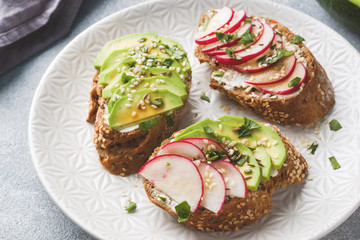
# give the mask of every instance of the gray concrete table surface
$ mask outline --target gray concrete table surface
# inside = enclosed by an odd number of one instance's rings
[[[77,35],[91,25],[117,11],[147,0],[108,0],[104,1],[92,0],[85,0],[82,5],[70,32],[67,36],[17,67],[10,72],[0,78],[0,121],[1,125],[0,144],[0,182],[0,239],[94,239],[74,223],[63,213],[50,198],[37,177],[30,155],[27,135],[29,114],[32,99],[41,78],[48,66],[60,51]],[[360,35],[352,32],[336,21],[326,12],[321,8],[315,0],[305,0],[301,1],[289,0],[273,0],[273,1],[299,10],[315,18],[329,26],[350,42],[360,52]],[[336,229],[322,239],[360,239],[360,208],[354,214]]]

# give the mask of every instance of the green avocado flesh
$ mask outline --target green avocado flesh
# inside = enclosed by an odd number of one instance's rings
[[[269,180],[271,174],[272,168],[280,169],[286,158],[286,149],[279,135],[271,128],[263,125],[251,119],[246,119],[254,124],[253,128],[250,129],[250,133],[245,136],[239,136],[238,130],[243,124],[245,127],[245,118],[229,116],[224,116],[216,120],[206,119],[192,125],[185,129],[175,137],[175,141],[187,138],[207,138],[215,140],[228,150],[229,155],[230,153],[229,149],[235,149],[240,153],[244,155],[249,156],[248,161],[240,165],[237,163],[243,163],[237,161],[233,162],[243,175],[246,180],[246,182],[248,189],[255,191],[257,188],[261,180]],[[273,143],[275,140],[278,143],[269,145],[264,143]],[[230,158],[234,160],[230,154]]]
[[[98,80],[98,84],[104,86],[102,93],[102,97],[109,100],[107,107],[109,115],[108,120],[110,128],[115,128],[120,129],[137,124],[142,121],[145,121],[183,106],[183,101],[188,98],[189,87],[184,81],[190,74],[191,68],[185,52],[180,44],[170,39],[158,35],[154,33],[136,33],[113,40],[107,43],[100,51],[95,60],[94,67],[99,71]],[[143,99],[145,95],[150,95],[151,98]]]
[[[126,126],[132,123],[138,123],[145,120],[149,119],[160,114],[168,112],[183,105],[183,102],[181,98],[175,94],[167,90],[161,90],[151,91],[151,89],[141,89],[132,95],[132,100],[129,100],[127,96],[122,97],[115,102],[112,110],[108,118],[109,124],[111,128],[115,127]],[[145,109],[139,109],[139,105],[140,101],[144,99],[147,94],[149,94],[149,101],[156,101],[156,99],[163,99],[162,105],[156,108],[152,106],[154,104],[144,102]],[[136,104],[132,104],[135,102]]]
[[[258,123],[260,127],[251,131],[251,133],[259,139],[262,139],[267,138],[269,143],[272,145],[266,148],[267,153],[269,154],[271,158],[272,164],[276,169],[280,169],[286,159],[286,150],[284,144],[282,144],[282,142],[281,138],[277,132],[270,127],[261,124],[257,122]],[[238,127],[244,124],[245,120],[245,118],[240,117],[228,116],[224,116],[219,118],[220,121],[226,123],[231,126]]]

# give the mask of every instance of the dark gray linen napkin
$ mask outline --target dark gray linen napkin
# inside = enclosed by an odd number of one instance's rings
[[[67,34],[83,0],[0,0],[0,76],[20,63],[48,46],[55,41]]]

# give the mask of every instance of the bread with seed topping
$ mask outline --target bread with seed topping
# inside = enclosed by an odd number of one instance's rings
[[[136,173],[146,161],[156,147],[166,138],[170,136],[173,132],[177,130],[182,116],[187,99],[183,100],[184,104],[183,106],[174,110],[173,111],[171,116],[174,122],[175,123],[171,126],[166,122],[164,113],[159,123],[158,122],[149,129],[145,131],[138,128],[128,132],[121,132],[115,129],[110,128],[104,116],[106,114],[106,110],[105,106],[109,100],[102,98],[102,91],[105,85],[98,85],[98,78],[99,72],[97,72],[93,79],[93,84],[90,93],[90,98],[87,121],[94,124],[95,131],[94,136],[94,140],[95,146],[99,155],[99,160],[104,167],[112,174],[123,176],[127,176]],[[191,84],[191,74],[190,72],[189,77],[183,80],[190,88]]]
[[[203,207],[199,207],[195,213],[191,213],[188,219],[183,223],[189,228],[207,232],[222,231],[235,231],[245,226],[255,223],[262,217],[268,214],[272,208],[271,198],[276,188],[284,188],[292,184],[299,184],[303,182],[307,175],[308,167],[307,163],[303,157],[290,142],[289,139],[282,135],[275,126],[271,126],[280,136],[285,146],[287,153],[287,157],[282,167],[278,171],[277,175],[272,177],[267,181],[262,181],[256,191],[248,191],[246,198],[241,198],[235,197],[231,198],[227,195],[225,202],[221,211],[217,214]],[[158,198],[159,192],[151,182],[144,178],[142,179],[146,193],[151,202],[169,213],[176,218],[179,218],[171,202],[164,202]],[[150,159],[154,157],[158,151],[175,137],[175,132],[172,137],[163,141],[160,147],[156,148]],[[168,201],[173,201],[170,197]]]
[[[285,95],[274,95],[270,96],[260,91],[254,86],[248,91],[240,86],[236,86],[230,89],[224,82],[217,81],[216,77],[210,77],[210,87],[223,93],[230,98],[234,100],[247,109],[256,113],[265,119],[279,123],[294,125],[306,125],[311,124],[323,117],[334,105],[334,91],[331,83],[327,76],[326,72],[307,47],[301,42],[297,44],[301,51],[300,53],[306,63],[307,76],[305,82],[296,93]],[[195,54],[201,63],[208,63],[213,71],[223,70],[224,72],[233,71],[237,74],[243,74],[234,70],[232,66],[227,66],[220,64],[207,54],[201,51],[204,45],[198,45],[195,49]],[[288,42],[294,39],[295,35],[288,28],[274,20],[261,17],[282,35]],[[208,17],[209,12],[217,12],[215,11],[209,11],[201,17],[199,24],[200,27]],[[252,16],[252,18],[261,18]]]

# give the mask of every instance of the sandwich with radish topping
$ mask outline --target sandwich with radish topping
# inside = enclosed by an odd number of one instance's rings
[[[306,125],[311,124],[318,120],[331,109],[334,104],[334,90],[323,68],[304,44],[304,38],[291,32],[287,27],[274,20],[256,16],[248,16],[244,10],[236,11],[229,7],[208,11],[201,17],[198,30],[195,36],[196,49],[195,54],[201,63],[207,62],[213,70],[210,81],[210,87],[222,92],[248,109],[257,113],[265,119],[284,124],[299,125]]]
[[[303,182],[307,175],[308,166],[305,160],[285,136],[283,136],[275,126],[258,122],[245,117],[224,116],[216,120],[205,119],[173,134],[171,138],[165,140],[154,152],[147,163],[140,169],[139,173],[143,178],[143,182],[146,193],[151,202],[168,212],[190,228],[208,232],[219,231],[235,231],[247,225],[254,223],[271,211],[272,207],[271,198],[275,189]]]

